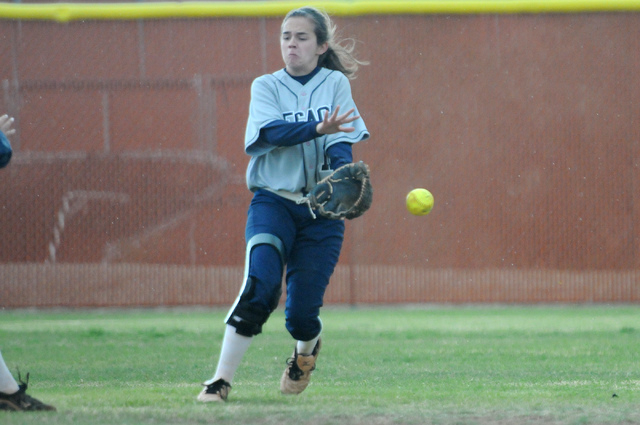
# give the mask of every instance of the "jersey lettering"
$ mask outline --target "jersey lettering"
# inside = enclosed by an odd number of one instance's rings
[[[294,111],[296,112],[289,111],[283,113],[283,119],[288,122],[321,121],[324,119],[325,112],[331,112],[331,107],[326,105],[320,107],[315,110],[311,108],[307,109],[307,111]]]

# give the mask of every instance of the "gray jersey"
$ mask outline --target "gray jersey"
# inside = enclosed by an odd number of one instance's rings
[[[368,138],[369,133],[362,118],[348,125],[356,128],[354,132],[325,135],[290,147],[278,147],[258,140],[260,129],[273,121],[282,120],[294,122],[323,120],[325,111],[331,112],[335,106],[340,106],[340,111],[345,112],[352,108],[356,108],[355,114],[360,115],[352,98],[350,83],[346,76],[340,72],[322,68],[310,81],[302,85],[282,70],[258,78],[252,83],[250,108],[245,137],[245,152],[251,156],[246,174],[247,186],[253,191],[262,188],[293,193],[308,192],[321,178],[320,171],[325,161],[325,153],[328,147],[339,142],[355,143]]]

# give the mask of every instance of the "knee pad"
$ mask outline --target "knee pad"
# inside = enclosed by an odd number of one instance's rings
[[[282,291],[281,289],[268,300],[268,309],[251,303],[250,302],[255,293],[256,279],[249,275],[251,254],[254,248],[260,245],[269,245],[274,247],[279,255],[282,267],[284,264],[284,246],[281,240],[272,234],[262,233],[252,237],[247,244],[245,263],[244,282],[239,295],[226,318],[224,322],[236,328],[236,332],[241,335],[250,337],[257,335],[262,332],[262,327],[269,317],[272,311],[277,307]]]
[[[317,316],[313,317],[291,317],[286,319],[286,327],[292,337],[297,340],[302,341],[309,341],[321,334],[323,325],[321,319]]]

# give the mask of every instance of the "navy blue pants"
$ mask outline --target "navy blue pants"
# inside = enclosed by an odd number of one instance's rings
[[[265,190],[259,190],[254,195],[249,208],[245,232],[247,242],[256,234],[265,233],[277,236],[284,244],[286,273],[286,302],[285,306],[286,328],[294,339],[305,341],[315,338],[321,332],[321,323],[318,316],[329,281],[338,261],[344,237],[345,223],[341,220],[331,220],[319,217],[314,219],[311,214],[307,205],[300,205]],[[249,275],[255,280],[255,291],[249,303],[263,310],[269,309],[270,301],[281,292],[283,268],[279,252],[271,245],[258,245],[252,250],[249,263]]]

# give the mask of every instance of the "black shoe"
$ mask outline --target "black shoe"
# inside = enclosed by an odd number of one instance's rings
[[[205,382],[205,387],[200,393],[197,398],[198,401],[205,402],[226,402],[231,388],[231,385],[226,381],[222,379],[218,379],[218,380],[212,383],[208,384]]]
[[[20,384],[19,385],[19,389],[16,393],[8,394],[0,392],[0,410],[9,411],[56,411],[55,407],[46,404],[33,397],[32,397],[25,393],[28,387],[29,375],[27,372],[26,382],[23,382],[18,372]]]

